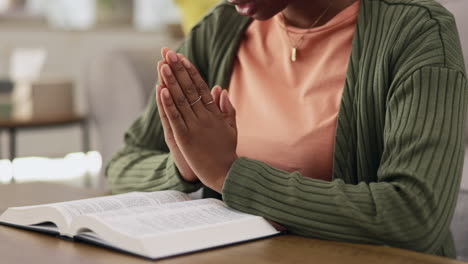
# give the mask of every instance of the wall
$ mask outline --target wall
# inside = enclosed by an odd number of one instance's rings
[[[45,76],[65,77],[74,80],[76,84],[75,95],[75,104],[78,113],[86,113],[84,81],[83,73],[88,64],[98,55],[114,49],[130,47],[135,48],[146,48],[167,43],[174,43],[167,32],[144,33],[125,28],[101,30],[96,30],[81,32],[52,30],[42,27],[10,27],[0,26],[0,76],[6,76],[8,71],[8,63],[9,55],[15,47],[41,47],[47,49],[49,57],[43,72]],[[77,127],[73,128],[21,132],[18,136],[18,156],[36,156],[61,157],[70,152],[81,150],[80,131]],[[5,134],[0,138],[0,149],[5,157],[7,141]],[[160,54],[154,54],[155,63]]]

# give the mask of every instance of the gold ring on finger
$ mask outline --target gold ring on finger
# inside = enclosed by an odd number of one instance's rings
[[[215,100],[212,100],[208,102],[203,105],[209,105],[215,102],[213,101]]]
[[[199,102],[202,98],[200,95],[194,102],[190,103],[190,106],[192,106]]]

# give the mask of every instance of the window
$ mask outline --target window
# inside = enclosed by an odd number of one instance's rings
[[[42,24],[59,29],[86,30],[95,27],[104,27],[133,26],[140,30],[146,31],[157,30],[162,26],[168,24],[178,24],[180,19],[178,12],[172,0],[0,0],[0,24],[7,24],[16,25],[28,23],[36,25]]]

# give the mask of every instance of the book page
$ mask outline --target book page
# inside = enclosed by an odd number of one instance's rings
[[[147,193],[141,192],[135,192],[110,196],[79,200],[47,205],[58,209],[68,220],[81,215],[105,212],[129,208],[144,207],[186,201],[191,200],[187,194],[177,191],[159,191],[157,192],[151,192]]]
[[[190,200],[190,197],[184,193],[176,191],[161,191],[145,193],[143,192],[138,192],[80,200],[65,202],[39,205],[8,208],[0,217],[0,222],[22,226],[30,226],[35,229],[40,230],[49,230],[53,227],[46,227],[41,223],[51,222],[55,225],[62,235],[71,236],[69,229],[71,223],[74,218],[81,215],[131,208],[154,206],[164,204],[173,203]]]
[[[64,235],[69,225],[69,224],[62,214],[56,209],[52,207],[46,206],[27,206],[23,207],[16,207],[8,208],[0,217],[0,223],[7,224],[15,226],[29,226],[28,230],[29,229],[40,230],[52,232],[58,232]]]
[[[117,249],[155,259],[234,243],[275,235],[280,233],[262,217],[243,213],[228,207],[221,201],[214,199],[203,199],[148,207],[141,207],[80,216],[75,219],[70,230],[76,239],[82,240]]]
[[[143,207],[112,211],[92,215],[91,217],[97,218],[100,222],[112,229],[131,237],[151,236],[190,229],[219,224],[244,218],[258,217],[237,211],[228,207],[221,201],[214,199],[204,199],[200,200],[196,200],[150,207]]]

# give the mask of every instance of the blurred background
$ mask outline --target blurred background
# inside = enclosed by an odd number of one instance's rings
[[[144,108],[156,78],[156,64],[162,47],[176,48],[184,36],[197,21],[216,4],[217,0],[10,0],[0,0],[0,184],[36,181],[51,181],[92,188],[105,189],[102,171],[104,164],[123,143],[123,133]]]

